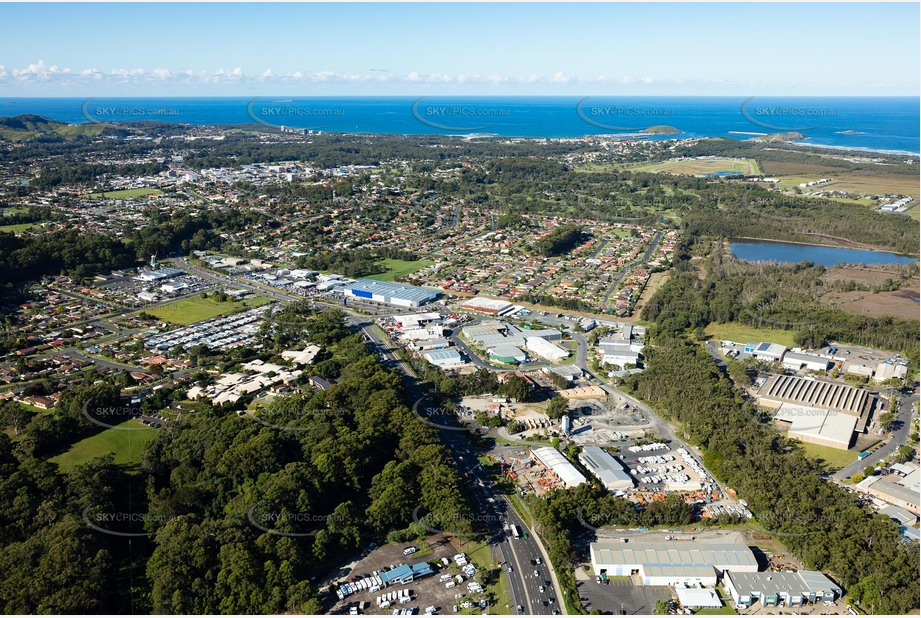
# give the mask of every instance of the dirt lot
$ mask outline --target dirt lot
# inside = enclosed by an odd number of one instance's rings
[[[860,291],[831,293],[822,297],[822,301],[832,307],[863,315],[890,315],[906,319],[919,320],[919,297],[919,279],[916,277],[908,281],[901,289],[891,292],[872,293]],[[896,271],[868,269],[830,268],[825,276],[828,281],[853,281],[863,285],[874,285],[883,283],[887,279],[897,279]]]
[[[904,319],[919,320],[919,292],[915,290],[902,289],[892,292],[875,293],[858,291],[852,292],[839,292],[826,295],[822,298],[823,302],[829,306],[860,315],[876,316],[889,315]]]
[[[465,600],[478,601],[481,596],[467,595],[461,599],[455,599],[455,594],[466,593],[468,580],[449,589],[438,578],[444,574],[458,575],[460,571],[452,561],[452,566],[436,568],[434,574],[404,585],[394,584],[378,592],[359,591],[336,603],[329,614],[349,614],[349,607],[362,602],[367,603],[361,613],[367,615],[391,615],[394,609],[416,608],[415,615],[424,614],[427,607],[435,606],[440,614],[452,614],[452,607]],[[374,571],[389,570],[391,565],[414,564],[422,562],[435,563],[446,557],[450,562],[455,554],[469,551],[477,546],[443,535],[431,535],[422,543],[393,543],[376,549],[359,561],[340,582],[344,583],[353,577],[368,576]],[[412,601],[404,604],[394,603],[392,607],[382,608],[377,605],[376,598],[384,593],[405,589],[411,590]],[[403,549],[411,545],[420,549],[414,554],[404,557]]]

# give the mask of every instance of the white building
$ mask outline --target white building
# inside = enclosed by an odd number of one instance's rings
[[[320,351],[321,347],[314,345],[308,345],[304,350],[300,351],[291,350],[283,351],[281,354],[282,358],[290,360],[295,364],[300,364],[307,365],[312,363],[316,356]]]
[[[546,468],[552,470],[559,478],[565,487],[575,487],[586,482],[586,478],[579,472],[571,462],[556,449],[551,447],[543,447],[531,450],[532,456],[542,465]]]
[[[631,476],[615,458],[599,446],[585,446],[579,456],[579,460],[603,485],[607,490],[612,491],[631,489],[636,485]]]
[[[765,342],[758,343],[746,343],[744,347],[744,352],[753,356],[757,359],[769,362],[774,362],[779,361],[783,358],[787,348],[780,344]]]
[[[558,363],[569,356],[569,352],[550,342],[542,338],[530,336],[525,338],[526,348],[535,354],[551,362]]]
[[[463,364],[462,356],[456,350],[450,349],[424,353],[423,357],[434,365],[442,368],[455,366]]]
[[[885,360],[877,365],[873,379],[875,382],[880,383],[884,382],[890,379],[903,379],[907,373],[907,365],[903,364],[894,364]]]
[[[787,352],[783,357],[782,364],[785,369],[797,371],[803,368],[813,371],[825,372],[828,368],[830,363],[829,359],[821,356],[810,354],[795,352]]]
[[[750,548],[745,543],[686,541],[659,541],[603,541],[590,543],[590,553],[593,569],[596,574],[604,573],[610,576],[624,576],[639,575],[644,585],[657,586],[701,585],[706,586],[715,586],[720,575],[725,571],[754,573],[758,571],[758,563]]]

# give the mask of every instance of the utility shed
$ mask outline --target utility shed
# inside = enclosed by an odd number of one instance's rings
[[[692,609],[711,608],[719,608],[723,605],[714,589],[702,588],[687,588],[677,587],[676,591],[680,605],[683,607]]]

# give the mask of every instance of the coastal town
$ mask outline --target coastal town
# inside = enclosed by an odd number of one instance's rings
[[[296,564],[285,612],[312,614],[795,614],[867,614],[873,595],[866,576],[839,562],[859,549],[843,529],[871,532],[906,570],[917,547],[919,525],[917,256],[905,251],[917,203],[900,189],[830,195],[841,176],[818,174],[815,182],[767,171],[801,152],[751,144],[743,156],[717,156],[719,140],[598,137],[553,139],[442,137],[334,137],[289,130],[191,125],[81,138],[79,161],[63,145],[52,168],[23,142],[0,141],[4,258],[0,361],[0,420],[12,462],[44,461],[61,484],[100,469],[120,481],[72,517],[75,533],[89,545],[137,535],[180,556],[171,534],[213,552],[211,535],[265,554],[264,564]],[[791,202],[808,212],[822,239],[849,238],[840,244],[810,243],[785,225]],[[176,584],[156,565],[150,576],[162,612],[196,609],[162,594]],[[117,485],[150,487],[125,503]],[[147,564],[162,565],[166,550],[154,549]],[[892,566],[875,555],[874,574]],[[918,166],[891,156],[885,166]]]

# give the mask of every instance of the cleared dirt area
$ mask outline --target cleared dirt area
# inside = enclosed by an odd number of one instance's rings
[[[919,292],[915,290],[902,289],[897,291],[875,293],[858,291],[833,293],[822,297],[822,301],[827,305],[860,315],[877,316],[887,315],[912,320],[919,320]]]
[[[671,272],[667,271],[650,274],[649,280],[638,300],[634,309],[633,316],[639,316],[644,306],[667,281]]]
[[[906,319],[918,320],[921,310],[918,278],[914,277],[906,282],[898,291],[874,293],[865,291],[843,292],[835,292],[824,295],[821,300],[824,304],[861,315],[889,315]],[[830,268],[824,277],[830,282],[841,281],[853,281],[860,285],[881,285],[887,280],[898,279],[898,273],[892,270],[874,269]]]

